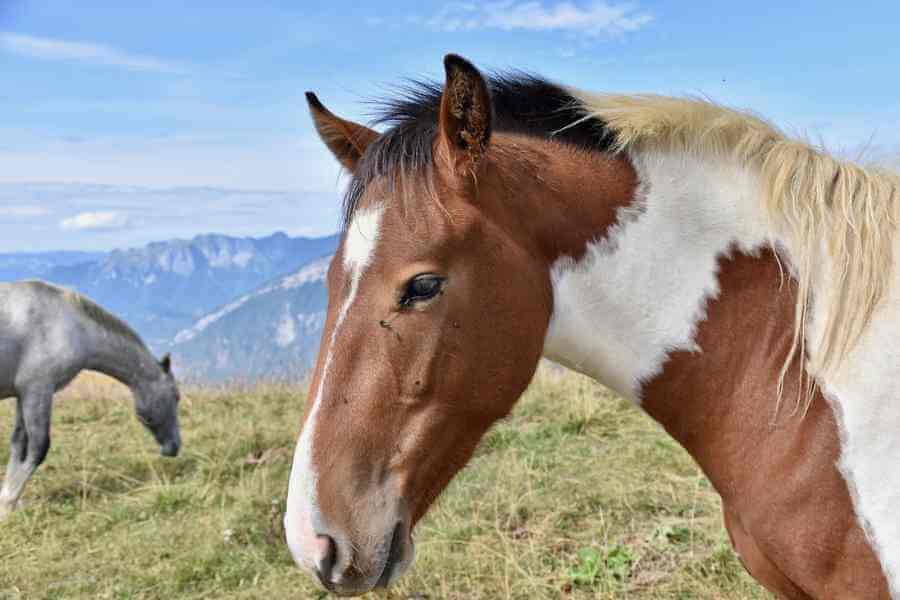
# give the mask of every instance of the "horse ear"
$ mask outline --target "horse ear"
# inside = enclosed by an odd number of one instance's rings
[[[319,136],[342,165],[352,173],[368,145],[380,135],[375,131],[362,125],[337,117],[322,104],[313,92],[305,92],[312,118]]]
[[[454,166],[464,166],[470,168],[479,160],[488,147],[492,129],[492,103],[487,83],[477,68],[464,58],[454,54],[447,54],[444,60],[446,80],[441,102],[439,122],[439,134]]]
[[[171,372],[171,355],[167,352],[159,362],[160,366],[165,373],[170,374]]]

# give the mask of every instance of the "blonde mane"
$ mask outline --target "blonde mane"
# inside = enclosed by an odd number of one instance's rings
[[[900,209],[900,175],[881,169],[864,167],[836,159],[823,150],[789,138],[765,120],[751,114],[716,105],[708,101],[648,95],[579,95],[587,119],[597,118],[616,135],[615,147],[619,150],[663,150],[733,160],[756,172],[764,186],[765,210],[773,242],[778,238],[785,240],[791,250],[791,266],[798,285],[793,344],[781,375],[780,383],[792,359],[808,354],[807,373],[818,379],[834,373],[866,329],[878,304],[888,292],[891,279],[893,242]],[[804,348],[812,301],[824,302],[825,318],[816,340],[809,340],[811,348]],[[815,275],[824,258],[830,265],[831,280],[812,297]]]

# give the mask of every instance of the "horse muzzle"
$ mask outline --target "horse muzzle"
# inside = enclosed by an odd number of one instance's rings
[[[411,537],[409,520],[397,520],[391,529],[385,533],[380,542],[371,550],[361,548],[339,535],[317,534],[314,541],[305,548],[305,559],[295,556],[298,565],[312,572],[322,587],[331,593],[341,596],[357,596],[379,588],[387,588],[403,575],[414,560],[414,543]]]
[[[160,455],[167,457],[175,457],[179,453],[181,444],[180,435],[178,435],[173,438],[160,443]]]

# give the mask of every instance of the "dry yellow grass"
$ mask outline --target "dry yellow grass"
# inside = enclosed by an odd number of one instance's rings
[[[130,393],[127,388],[115,380],[98,372],[84,371],[57,396],[57,400],[76,400],[81,399],[86,400],[102,398],[119,400],[130,398]]]
[[[181,409],[185,448],[177,460],[161,458],[150,436],[135,420],[127,390],[100,376],[81,377],[57,402],[54,417],[54,446],[25,495],[26,506],[0,525],[0,599],[311,598],[323,597],[292,564],[282,539],[281,520],[291,456],[304,394],[296,388],[274,385],[243,389],[186,389]],[[489,433],[471,465],[461,474],[417,530],[418,559],[415,567],[393,591],[371,597],[449,599],[496,598],[768,598],[744,573],[726,542],[717,498],[689,458],[644,415],[587,379],[544,369],[513,414]],[[0,432],[10,431],[12,401],[0,403]]]

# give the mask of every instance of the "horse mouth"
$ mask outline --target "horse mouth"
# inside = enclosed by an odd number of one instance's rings
[[[395,527],[391,537],[390,545],[381,575],[375,584],[375,588],[387,588],[391,581],[397,567],[403,561],[405,541],[404,543],[405,528],[402,522],[398,522]]]

